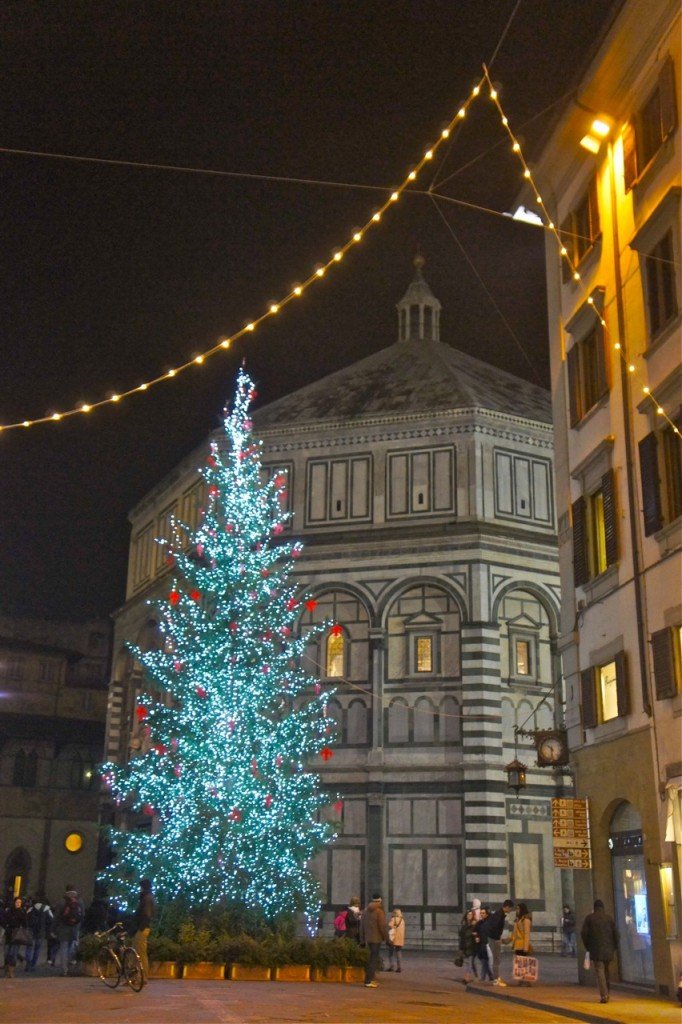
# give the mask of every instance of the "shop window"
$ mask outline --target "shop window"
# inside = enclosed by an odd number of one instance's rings
[[[622,803],[612,817],[608,844],[611,851],[615,918],[618,934],[618,956],[621,978],[625,982],[653,985],[654,979],[651,939],[651,926],[647,887],[647,875],[641,817],[635,807],[628,803]]]
[[[630,190],[638,181],[677,125],[677,112],[675,94],[674,67],[672,59],[668,56],[661,67],[656,84],[643,105],[632,117],[623,134],[624,181],[626,190]]]
[[[326,638],[325,671],[325,676],[332,678],[342,678],[346,675],[345,668],[346,640],[343,632],[335,632],[331,631]]]
[[[586,415],[608,392],[603,328],[600,323],[595,323],[580,339],[575,342],[567,354],[570,423],[571,427],[576,427]]]
[[[667,424],[651,432],[639,442],[639,452],[645,535],[652,535],[682,515],[682,451],[679,441],[679,435],[675,434],[672,426]],[[678,413],[677,422],[682,424],[682,417]]]
[[[586,192],[578,203],[561,225],[560,234],[563,245],[566,249],[572,265],[576,266],[591,252],[601,235],[596,175],[592,180]],[[562,273],[564,282],[569,281],[573,273],[566,259],[562,259]]]
[[[613,470],[609,469],[601,478],[600,486],[587,495],[583,495],[572,504],[573,534],[574,581],[576,586],[582,586],[602,573],[618,561],[618,548],[616,502]]]
[[[654,632],[651,636],[656,700],[662,700],[672,697],[682,689],[682,624]]]
[[[610,661],[581,671],[581,700],[583,729],[594,728],[598,725],[616,718],[628,715],[630,711],[630,693],[625,656],[624,652],[620,652]]]

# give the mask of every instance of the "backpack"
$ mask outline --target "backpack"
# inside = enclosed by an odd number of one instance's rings
[[[341,932],[346,932],[346,921],[347,911],[341,911],[337,916],[334,921],[334,927],[336,931]]]
[[[64,898],[64,904],[60,912],[60,922],[68,926],[76,926],[81,922],[83,915],[82,907],[76,895],[66,894]]]

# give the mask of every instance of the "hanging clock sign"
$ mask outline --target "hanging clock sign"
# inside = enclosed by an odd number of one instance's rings
[[[537,754],[537,763],[539,767],[554,767],[567,765],[569,761],[569,751],[566,730],[562,729],[535,731],[534,736]]]

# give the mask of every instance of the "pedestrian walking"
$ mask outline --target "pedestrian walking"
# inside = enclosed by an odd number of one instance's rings
[[[590,958],[590,962],[594,965],[600,996],[600,1003],[608,1003],[610,995],[610,986],[609,967],[617,948],[617,932],[615,923],[612,917],[606,913],[603,901],[597,898],[594,903],[593,913],[587,915],[583,923],[581,931],[581,938]]]
[[[490,915],[488,925],[488,940],[492,955],[492,962],[493,984],[502,987],[506,987],[506,983],[501,979],[499,970],[500,966],[501,942],[507,915],[513,910],[514,906],[512,899],[506,899],[501,906]]]
[[[63,975],[67,977],[69,964],[74,956],[79,937],[81,923],[84,916],[84,905],[73,885],[67,884],[64,895],[57,906],[55,912],[54,932],[59,945],[57,956],[54,961],[56,967],[58,958],[60,968]]]
[[[472,903],[471,910],[474,915],[474,920],[478,921],[480,917],[481,907],[481,900],[478,898],[473,898]]]
[[[31,944],[32,940],[28,929],[27,912],[24,906],[24,900],[20,897],[15,897],[7,915],[6,934],[5,975],[10,978],[14,977],[17,962],[26,951],[26,947]]]
[[[489,946],[489,916],[487,907],[481,907],[479,920],[474,923],[474,937],[476,945],[476,956],[481,967],[481,980],[487,980],[494,981],[494,977],[492,969],[492,953]]]
[[[358,897],[352,897],[347,908],[345,937],[354,941],[359,944],[360,940],[360,932],[361,918],[362,914],[360,901]]]
[[[375,977],[379,964],[381,944],[389,940],[388,930],[385,913],[382,906],[382,899],[380,894],[374,894],[371,901],[363,913],[361,924],[361,941],[368,946],[369,956],[366,968],[364,981],[365,987],[372,988],[378,987]]]
[[[394,955],[396,960],[396,972],[400,973],[402,969],[401,965],[402,951],[404,946],[405,934],[405,922],[401,909],[395,908],[388,922],[389,948],[389,962],[388,971],[394,971],[393,963]]]
[[[43,942],[48,939],[53,925],[53,915],[46,897],[42,893],[37,895],[28,914],[28,926],[32,936],[32,946],[26,956],[26,971],[35,971],[40,955]]]
[[[146,981],[149,977],[148,940],[155,911],[155,903],[152,893],[151,879],[142,879],[140,883],[140,890],[138,904],[135,914],[135,921],[136,929],[131,943],[140,958]]]
[[[469,910],[463,917],[459,931],[459,954],[455,960],[456,966],[464,966],[468,962],[471,973],[467,974],[466,969],[462,980],[465,984],[478,977],[477,960],[476,953],[477,947],[474,928],[476,924],[473,910]]]
[[[564,905],[561,918],[562,944],[561,956],[576,956],[576,922],[575,915],[569,905]]]
[[[334,935],[338,938],[344,938],[346,934],[347,926],[346,922],[348,913],[348,908],[346,907],[337,914],[334,920]]]

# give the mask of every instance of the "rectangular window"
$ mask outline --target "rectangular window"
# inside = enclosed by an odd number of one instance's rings
[[[515,660],[516,665],[515,672],[516,675],[522,675],[526,676],[531,674],[531,656],[530,641],[517,639],[515,642],[515,651],[516,655]]]
[[[141,585],[149,579],[151,570],[151,559],[153,538],[152,535],[152,524],[149,524],[142,530],[137,535],[134,545],[134,566],[133,583],[136,587]]]
[[[656,699],[661,700],[672,697],[682,689],[682,625],[668,627],[653,633],[651,639]]]
[[[613,470],[609,470],[601,477],[601,486],[591,493],[580,497],[572,504],[574,586],[582,586],[599,575],[618,561],[617,511],[616,504],[615,482]]]
[[[389,454],[387,461],[387,518],[409,515],[453,512],[455,507],[455,474],[454,449],[450,447],[420,451]]]
[[[433,673],[433,637],[429,636],[419,636],[415,638],[416,646],[416,660],[415,658],[417,672]]]
[[[279,478],[283,483],[283,487],[279,492],[280,509],[285,514],[290,513],[292,508],[293,468],[293,464],[289,462],[285,463],[266,463],[262,464],[260,477],[262,485],[265,485],[275,478]],[[290,526],[290,519],[287,526]]]
[[[630,714],[630,695],[625,652],[618,652],[610,662],[583,670],[580,674],[581,678],[581,704],[583,728],[588,729],[618,717],[622,717]]]
[[[668,56],[662,63],[656,85],[640,109],[634,113],[623,134],[623,155],[625,190],[631,189],[637,182],[677,125],[677,111],[673,60]]]
[[[575,342],[567,354],[570,418],[570,425],[574,428],[608,391],[603,329],[601,324],[596,324],[587,334]]]
[[[601,714],[601,720],[605,722],[610,720],[618,716],[618,705],[616,679],[616,666],[615,662],[611,662],[597,669],[599,686]]]
[[[307,524],[314,524],[367,521],[371,518],[371,456],[355,456],[347,459],[309,460],[307,467]]]
[[[654,534],[682,515],[682,452],[678,436],[669,425],[646,435],[639,443],[640,472],[645,532],[647,536]],[[676,422],[682,422],[682,418],[678,416]]]
[[[654,340],[661,330],[676,317],[678,310],[676,288],[676,277],[672,233],[670,229],[645,256],[645,274],[646,300],[650,339]]]
[[[561,240],[568,253],[571,262],[575,267],[588,255],[601,235],[597,186],[597,180],[596,175],[578,204],[563,222],[560,231]],[[564,282],[571,279],[571,269],[566,259],[562,259],[562,274]]]

